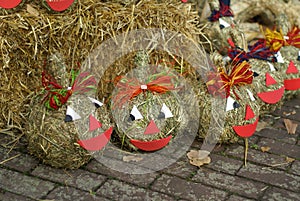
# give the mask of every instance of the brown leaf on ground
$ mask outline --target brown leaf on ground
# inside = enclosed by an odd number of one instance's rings
[[[288,116],[296,114],[296,110],[291,111],[293,112],[284,112],[282,113],[286,116]]]
[[[209,164],[211,162],[211,158],[208,156],[210,152],[203,150],[198,150],[200,151],[194,150],[192,150],[187,153],[187,157],[189,158],[190,162],[190,164],[195,166],[200,167],[205,164]]]
[[[257,125],[256,130],[258,132],[264,129],[268,126],[268,123],[263,121],[259,121]]]
[[[286,157],[285,159],[287,163],[291,163],[292,162],[296,160],[294,158]]]
[[[138,157],[133,155],[128,155],[130,156],[123,156],[123,161],[125,162],[129,162],[133,161],[134,162],[138,162],[144,159],[142,157]]]
[[[290,120],[288,119],[284,119],[284,123],[287,130],[288,134],[295,134],[298,124],[294,123]]]
[[[263,146],[262,148],[261,146],[261,151],[264,152],[268,152],[271,148],[267,146]]]

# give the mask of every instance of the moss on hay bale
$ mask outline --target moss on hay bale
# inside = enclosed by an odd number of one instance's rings
[[[24,104],[28,104],[29,100],[28,96],[39,90],[41,85],[40,82],[41,66],[46,58],[53,53],[58,51],[63,57],[67,66],[72,68],[85,59],[91,51],[99,45],[106,39],[113,37],[120,33],[126,32],[137,29],[148,28],[162,28],[179,32],[198,41],[198,37],[201,32],[197,25],[199,21],[199,17],[196,12],[192,12],[189,8],[189,6],[174,0],[170,0],[159,3],[155,1],[145,0],[140,1],[136,4],[129,4],[125,6],[118,3],[104,2],[97,2],[90,0],[81,0],[74,4],[71,9],[61,13],[50,12],[42,6],[40,1],[35,0],[24,4],[16,9],[7,11],[2,9],[0,13],[0,48],[2,55],[0,58],[0,71],[1,75],[0,80],[1,86],[0,127],[6,127],[7,125],[16,126],[22,130],[23,118],[26,114]],[[115,76],[118,69],[113,69],[110,74]],[[34,10],[27,10],[29,4]],[[110,81],[114,77],[109,77]],[[124,65],[119,67],[123,69]]]

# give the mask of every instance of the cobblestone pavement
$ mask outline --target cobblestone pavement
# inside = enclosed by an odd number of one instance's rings
[[[288,134],[283,122],[284,117],[300,124],[300,97],[286,102],[282,109],[261,119],[262,122],[267,122],[268,126],[255,134],[250,140],[250,149],[248,155],[248,164],[246,168],[243,164],[243,157],[244,149],[242,140],[239,144],[217,146],[211,154],[212,162],[200,168],[191,166],[185,156],[169,167],[158,172],[142,175],[128,175],[113,171],[94,160],[81,169],[69,171],[52,168],[42,164],[26,152],[26,142],[22,137],[12,151],[5,146],[11,141],[7,134],[0,134],[0,181],[0,200],[8,201],[39,200],[99,200],[103,201],[110,200],[149,200],[153,201],[170,200],[219,200],[239,201],[254,200],[300,200],[300,125],[298,127],[295,135]],[[190,149],[196,149],[200,147],[200,142],[195,141]],[[271,147],[268,152],[262,152],[261,147]],[[287,162],[287,157],[294,159]]]

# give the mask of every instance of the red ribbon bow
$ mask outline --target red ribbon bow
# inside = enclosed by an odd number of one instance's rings
[[[160,76],[154,80],[144,85],[140,83],[137,79],[128,80],[124,83],[122,80],[118,82],[116,87],[118,88],[119,92],[114,98],[114,102],[118,104],[117,105],[121,106],[126,102],[136,97],[147,90],[153,92],[161,94],[165,93],[171,90],[174,90],[175,88],[171,81],[171,77],[169,76]]]
[[[245,61],[242,62],[235,65],[232,69],[230,73],[225,72],[225,68],[220,68],[218,73],[214,76],[214,78],[208,81],[207,85],[209,92],[215,95],[215,94],[222,95],[222,90],[224,89],[226,94],[226,98],[229,97],[231,88],[234,86],[241,86],[249,84],[251,84],[253,80],[253,72],[249,69],[251,68],[250,64]],[[240,98],[237,95],[233,89],[233,92],[238,99]]]
[[[218,10],[213,10],[211,15],[208,19],[212,22],[214,22],[218,20],[220,19],[218,18],[225,17],[233,17],[234,15],[231,9],[230,8],[230,2],[226,2],[226,3],[221,0],[219,0],[220,4],[220,9]]]

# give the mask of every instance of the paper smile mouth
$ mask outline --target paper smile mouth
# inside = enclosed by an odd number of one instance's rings
[[[139,149],[143,150],[144,151],[155,151],[161,149],[167,145],[170,141],[172,139],[172,135],[168,136],[168,137],[156,140],[148,141],[143,141],[132,139],[130,141],[131,145],[132,144]]]
[[[240,126],[233,126],[234,131],[241,137],[246,138],[252,136],[256,130],[256,129],[258,122],[259,118],[257,117],[256,121],[254,123]]]
[[[112,133],[113,129],[111,126],[110,128],[101,134],[95,137],[85,140],[79,140],[78,143],[80,145],[85,149],[89,151],[98,151],[105,147],[110,140]]]
[[[296,90],[300,89],[300,78],[296,78],[292,79],[288,79],[284,80],[284,85],[286,90]]]
[[[257,94],[260,99],[269,104],[274,104],[280,101],[284,93],[285,88],[283,85],[282,87],[276,90],[267,92],[262,92]]]

